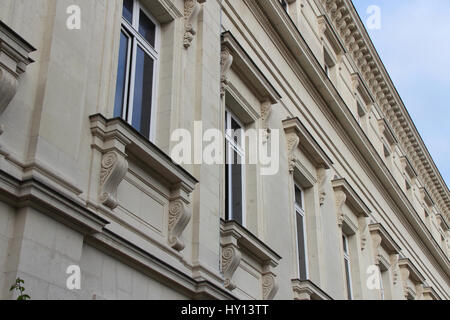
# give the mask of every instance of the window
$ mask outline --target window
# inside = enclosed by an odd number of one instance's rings
[[[347,294],[348,299],[351,300],[353,299],[352,287],[351,272],[351,261],[349,251],[349,245],[348,238],[346,235],[342,235],[343,246],[344,260],[345,277]]]
[[[244,183],[244,172],[245,152],[245,136],[243,130],[243,126],[231,112],[226,111],[226,120],[225,127],[226,131],[225,138],[226,139],[225,154],[226,159],[225,164],[225,173],[226,177],[225,181],[226,197],[226,220],[233,220],[244,226],[245,224],[245,208],[244,204],[245,200]]]
[[[154,112],[157,63],[159,56],[158,49],[159,43],[159,25],[145,9],[140,4],[139,0],[123,0],[122,26],[120,36],[120,45],[114,109],[114,117],[122,117],[144,136],[150,139],[152,116]]]
[[[306,226],[304,204],[304,190],[297,185],[295,185],[295,217],[296,221],[297,243],[297,250],[299,262],[299,279],[303,281],[308,279],[308,263],[307,254],[306,231]]]

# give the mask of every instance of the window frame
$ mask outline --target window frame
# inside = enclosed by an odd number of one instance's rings
[[[298,275],[298,279],[303,280],[308,280],[310,275],[309,272],[308,246],[307,241],[306,215],[305,206],[305,193],[303,188],[298,184],[294,182],[294,206],[295,224],[296,240],[297,262],[298,264],[297,269]],[[306,279],[301,279],[301,274],[300,255],[301,254],[298,242],[299,233],[298,230],[298,225],[297,221],[298,215],[302,218],[303,232],[303,238],[304,246],[303,251],[305,258],[305,271]],[[301,202],[302,206],[299,206],[296,199],[296,189],[299,189],[301,193]]]
[[[246,187],[245,163],[246,159],[245,136],[245,127],[242,123],[229,108],[225,108],[225,151],[226,159],[225,165],[226,167],[231,166],[234,164],[233,156],[235,151],[241,158],[241,168],[242,212],[242,220],[241,222],[234,219],[233,212],[233,206],[232,187],[233,183],[232,174],[232,170],[227,169],[228,174],[225,178],[228,183],[228,188],[226,191],[226,198],[228,201],[228,210],[225,214],[225,218],[229,221],[233,220],[239,223],[244,227],[246,226]],[[234,139],[234,137],[229,134],[232,129],[231,125],[233,119],[241,128],[241,140],[239,145]]]
[[[351,259],[349,249],[349,240],[347,235],[343,233],[342,232],[342,237],[344,265],[344,271],[346,286],[346,288],[348,300],[353,300],[353,287],[351,271],[352,271],[351,266]]]
[[[122,12],[121,19],[121,24],[120,33],[124,33],[128,39],[127,56],[127,60],[125,73],[124,94],[123,94],[121,118],[131,125],[133,121],[134,97],[136,70],[136,64],[138,47],[151,59],[153,60],[152,91],[150,117],[151,117],[149,126],[148,139],[153,142],[156,130],[155,123],[158,83],[159,66],[160,60],[161,34],[161,25],[147,9],[142,5],[140,0],[133,0],[132,22],[131,23],[126,19]],[[153,46],[139,33],[140,12],[146,15],[149,20],[155,25],[155,45]],[[118,89],[116,84],[116,90]]]

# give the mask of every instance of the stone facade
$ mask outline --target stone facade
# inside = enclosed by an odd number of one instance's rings
[[[0,299],[15,298],[8,290],[17,277],[24,279],[27,293],[34,299],[428,299],[449,299],[450,193],[400,99],[350,0],[134,0],[157,24],[158,61],[155,70],[150,140],[138,132],[132,125],[114,114],[123,9],[123,0],[1,0],[0,13]],[[183,128],[194,133],[194,121],[202,121],[203,131],[214,127],[224,131],[225,109],[230,109],[247,128],[263,129],[270,144],[275,139],[274,130],[280,131],[280,167],[277,175],[259,176],[257,166],[246,165],[244,183],[244,222],[240,224],[226,219],[224,165],[178,165],[168,156],[175,144],[170,138],[174,129]],[[303,191],[307,279],[299,277],[298,226],[296,222],[295,185]],[[68,266],[80,266],[82,287],[77,291],[66,288]],[[81,29],[67,28],[68,6],[80,7]],[[371,288],[372,267],[380,271],[381,287]]]

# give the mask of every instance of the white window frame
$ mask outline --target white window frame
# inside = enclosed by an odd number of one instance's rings
[[[347,295],[350,300],[353,300],[353,288],[352,279],[351,272],[352,274],[351,263],[351,259],[349,251],[349,244],[348,237],[347,235],[343,233],[342,235],[343,243],[343,248],[344,266],[345,284]],[[348,268],[348,273],[347,271]]]
[[[242,185],[242,224],[245,228],[246,224],[246,208],[245,169],[246,154],[245,141],[245,128],[242,122],[232,113],[230,109],[226,108],[225,123],[225,134],[227,153],[226,166],[233,164],[234,160],[232,151],[236,151],[241,158],[242,164],[241,163],[242,171],[241,181]],[[226,190],[228,197],[228,210],[230,210],[226,214],[231,221],[233,218],[233,207],[231,193],[232,195],[232,179],[231,170],[228,170],[228,190]],[[231,127],[232,119],[241,127],[241,138],[240,145],[234,140],[233,133]]]
[[[298,270],[297,270],[299,280],[301,277],[301,268],[299,259],[300,257],[300,249],[298,245],[298,237],[297,220],[297,215],[301,215],[303,222],[304,249],[305,259],[305,265],[306,271],[305,269],[306,278],[309,279],[309,267],[308,250],[307,239],[306,216],[304,207],[305,203],[304,198],[304,190],[301,186],[294,182],[294,193],[295,221],[296,242],[297,258]],[[295,195],[296,187],[301,191],[301,197],[302,207],[297,204]]]
[[[288,15],[289,13],[289,2],[286,0],[279,0],[280,4],[283,8]],[[283,5],[283,1],[284,2],[286,6],[284,9]]]
[[[146,8],[141,5],[140,0],[133,0],[132,24],[122,15],[121,20],[121,32],[125,33],[128,37],[128,46],[126,70],[125,86],[122,104],[122,118],[132,126],[132,122],[134,99],[135,73],[136,69],[136,63],[137,45],[154,60],[153,71],[153,82],[151,108],[151,120],[150,125],[149,140],[153,141],[156,130],[155,125],[155,121],[157,100],[158,78],[160,45],[161,37],[161,28],[159,23],[149,12]],[[139,32],[139,21],[141,10],[155,25],[155,45],[153,48],[142,36]]]

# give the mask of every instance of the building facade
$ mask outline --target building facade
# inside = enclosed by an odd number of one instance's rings
[[[382,299],[437,300],[450,298],[449,235],[450,193],[405,108],[350,0],[1,0],[0,9],[0,299],[11,299],[16,296],[8,290],[18,277],[25,281],[26,292],[34,299],[360,299]],[[202,137],[210,128],[224,132],[222,162],[208,164],[197,160],[180,164],[171,156],[181,137],[173,137],[178,130]],[[247,161],[252,155],[249,138],[228,134],[230,128],[261,132],[262,145],[279,148],[272,156],[280,160],[274,174],[261,174],[264,164]],[[202,148],[192,144],[193,159]]]

